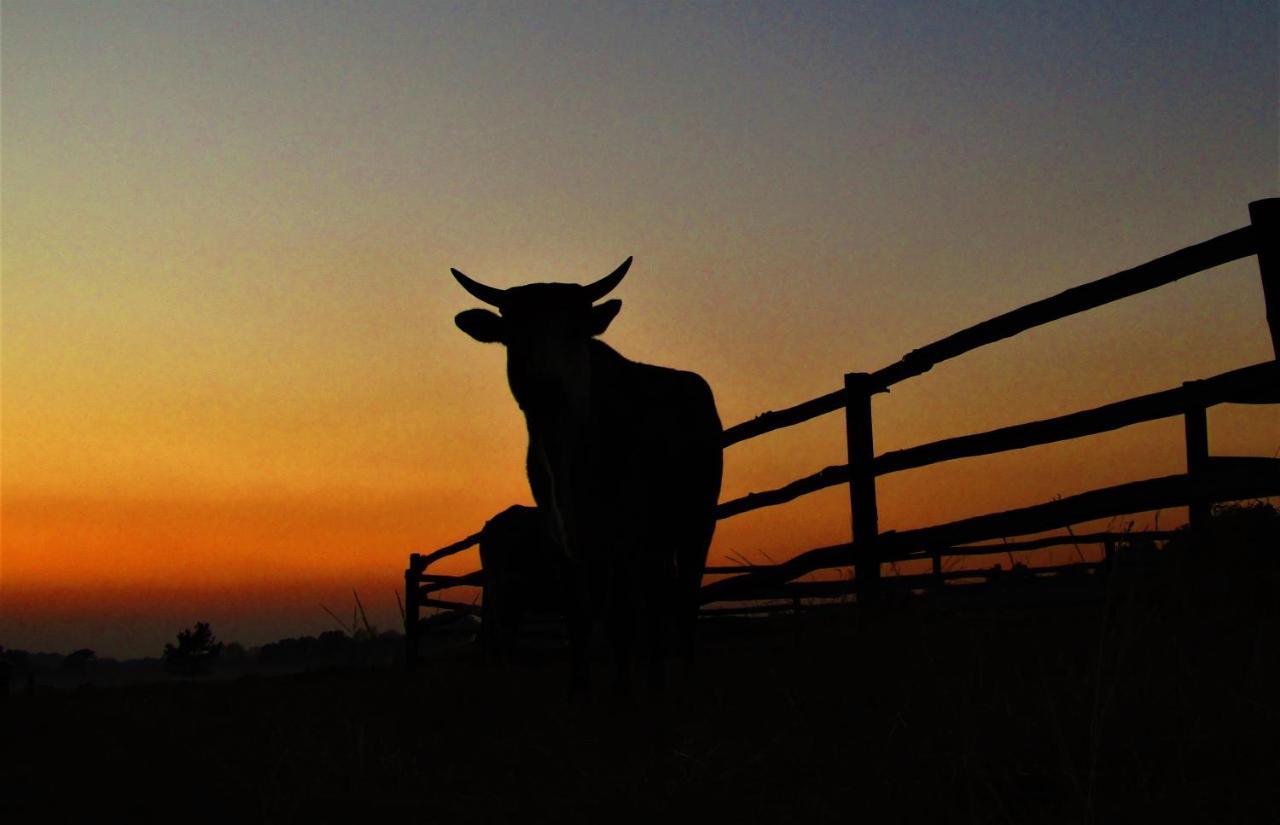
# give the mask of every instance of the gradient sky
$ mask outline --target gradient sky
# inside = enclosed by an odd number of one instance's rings
[[[477,345],[453,327],[453,314],[475,304],[448,276],[451,265],[500,287],[535,280],[587,281],[636,256],[608,342],[633,359],[697,370],[711,382],[726,425],[836,389],[846,371],[878,369],[913,348],[993,314],[1247,224],[1247,202],[1279,192],[1276,3],[979,3],[591,4],[71,3],[5,1],[0,9],[3,275],[2,555],[0,559],[0,645],[154,656],[179,628],[207,619],[222,639],[254,643],[331,628],[320,602],[343,614],[356,586],[378,625],[393,626],[406,556],[463,537],[510,503],[531,500],[523,474],[524,424],[506,386],[501,347]],[[876,399],[879,450],[1100,405],[1272,357],[1252,258],[970,354]],[[913,527],[1182,469],[1180,423],[1168,420],[1063,445],[943,465],[880,480],[882,527]],[[847,492],[839,488],[721,524],[712,557],[776,558],[848,536]],[[774,486],[844,459],[843,420],[837,414],[729,449],[724,497]],[[1276,455],[1280,417],[1271,409],[1219,408],[1209,415],[1214,452]]]

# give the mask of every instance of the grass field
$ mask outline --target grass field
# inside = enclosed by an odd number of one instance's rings
[[[471,647],[433,656],[413,677],[388,668],[345,669],[289,676],[11,695],[3,707],[4,821],[86,821],[86,815],[120,815],[126,821],[699,822],[1280,822],[1280,556],[1274,517],[1260,534],[1220,536],[1205,554],[1169,547],[1144,564],[1122,560],[1089,601],[1051,607],[1000,607],[1000,594],[976,595],[965,609],[918,600],[868,612],[856,608],[705,626],[695,673],[674,675],[666,699],[621,699],[599,689],[588,704],[568,703],[565,652],[532,653],[504,667],[484,665]]]

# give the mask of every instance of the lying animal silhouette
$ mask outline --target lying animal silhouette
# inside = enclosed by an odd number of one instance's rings
[[[569,602],[566,592],[570,572],[563,553],[547,537],[542,514],[535,508],[516,504],[486,522],[479,541],[479,551],[484,579],[481,638],[487,657],[504,660],[513,647],[526,616],[534,612],[563,616]]]

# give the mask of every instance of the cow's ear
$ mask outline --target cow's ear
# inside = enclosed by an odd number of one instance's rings
[[[622,302],[617,299],[613,299],[591,308],[588,332],[589,336],[597,336],[604,333],[621,308]]]
[[[486,343],[503,342],[503,319],[495,313],[482,309],[471,309],[460,313],[455,316],[455,324],[464,332],[478,341]]]

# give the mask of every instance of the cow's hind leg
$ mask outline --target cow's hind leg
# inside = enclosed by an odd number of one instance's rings
[[[632,577],[622,569],[624,565],[620,564],[614,574],[611,588],[606,622],[615,661],[615,692],[624,695],[629,694],[631,687],[631,657],[635,634],[635,624],[634,591],[630,585]]]
[[[656,564],[651,576],[646,580],[650,583],[646,595],[645,615],[648,628],[649,665],[648,682],[650,694],[656,696],[664,694],[666,686],[666,640],[667,628],[675,592],[672,566],[669,562],[665,564]]]
[[[570,696],[575,699],[588,697],[589,692],[589,665],[590,621],[583,611],[573,611],[568,620],[570,641],[571,669]]]
[[[580,588],[570,588],[570,592],[565,599],[566,621],[569,638],[571,663],[570,694],[571,700],[584,700],[589,696],[591,614],[584,600],[585,592]]]
[[[695,527],[684,534],[692,537],[676,545],[674,556],[676,564],[672,610],[674,616],[681,655],[685,662],[686,674],[692,670],[696,651],[695,638],[697,619],[701,604],[701,586],[708,552],[714,528],[714,519],[707,524]]]

